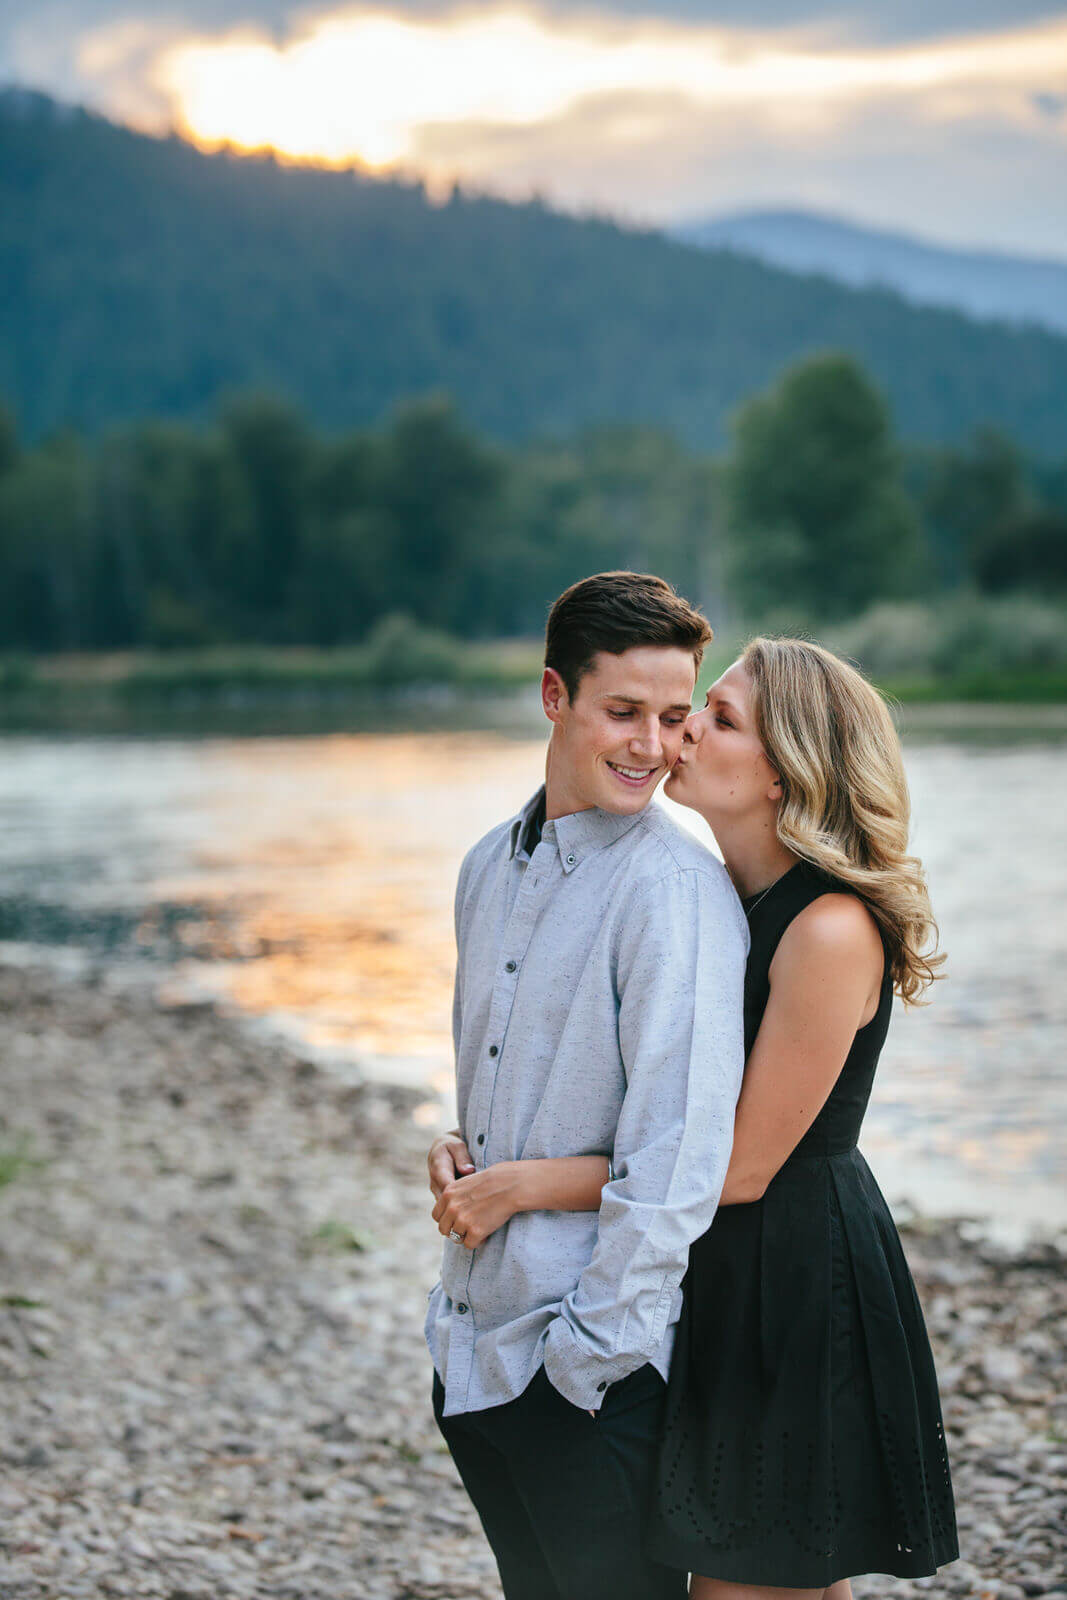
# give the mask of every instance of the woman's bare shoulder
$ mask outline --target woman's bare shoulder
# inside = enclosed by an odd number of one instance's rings
[[[844,892],[827,892],[810,903],[791,921],[782,937],[772,965],[796,970],[821,968],[828,963],[873,971],[882,966],[883,948],[877,923],[872,913],[858,896]]]

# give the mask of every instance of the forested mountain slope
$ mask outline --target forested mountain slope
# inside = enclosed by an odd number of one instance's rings
[[[177,139],[155,140],[19,89],[0,94],[0,396],[13,404],[28,438],[67,423],[94,429],[141,414],[205,417],[223,392],[255,385],[289,394],[326,427],[374,421],[402,397],[434,389],[448,390],[473,424],[505,440],[567,431],[591,419],[653,422],[676,430],[693,444],[718,445],[733,407],[800,355],[830,347],[854,352],[886,390],[901,434],[912,439],[955,439],[983,420],[1005,427],[1032,451],[1061,449],[1067,380],[1067,339],[911,306],[890,292],[859,291],[597,220],[460,194],[439,207],[417,186],[198,151]]]

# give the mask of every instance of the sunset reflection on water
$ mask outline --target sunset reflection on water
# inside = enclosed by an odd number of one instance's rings
[[[179,1005],[207,993],[260,1026],[277,1027],[345,1075],[371,1074],[418,1086],[449,1115],[451,1084],[452,899],[458,867],[469,844],[519,808],[542,779],[543,739],[432,732],[259,739],[9,739],[0,769],[0,856],[9,942],[80,949],[110,983],[129,966],[149,975],[163,1001]],[[1053,796],[1067,783],[1067,744],[977,747],[946,741],[906,746],[918,851],[925,861],[949,962],[927,1008],[895,1014],[864,1130],[863,1147],[891,1199],[909,1197],[928,1210],[1037,1222],[1067,1222],[1063,1127],[1067,1124],[1067,1079],[1062,1068],[1067,871]],[[700,818],[671,806],[675,816],[709,839]]]
[[[204,949],[204,924],[195,925],[189,936],[198,949],[180,967],[181,976],[226,995],[245,1012],[295,1021],[308,1043],[391,1060],[396,1070],[442,1067],[448,1052],[453,964],[452,898],[456,874],[466,848],[503,816],[516,809],[541,779],[544,744],[458,735],[403,736],[346,736],[314,741],[314,761],[302,767],[296,742],[261,741],[224,746],[228,780],[210,791],[206,821],[211,842],[196,849],[191,870],[155,886],[160,898],[217,900],[227,915],[210,924],[215,950]]]

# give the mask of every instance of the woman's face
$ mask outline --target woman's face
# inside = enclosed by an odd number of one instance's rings
[[[766,812],[772,815],[782,795],[778,777],[764,751],[754,725],[751,679],[741,663],[736,661],[709,689],[704,709],[691,715],[686,724],[682,750],[666,782],[665,791],[673,800],[699,811],[713,826],[717,820],[736,820]]]

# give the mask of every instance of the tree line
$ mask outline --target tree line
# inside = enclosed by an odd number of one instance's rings
[[[959,446],[902,449],[894,438],[886,403],[863,369],[849,357],[826,354],[795,366],[736,413],[728,452],[713,458],[651,427],[604,426],[522,446],[502,446],[473,431],[446,396],[409,401],[379,427],[323,435],[292,402],[267,394],[239,394],[223,404],[210,426],[147,419],[91,438],[65,430],[29,447],[20,442],[11,410],[0,409],[0,651],[28,653],[252,643],[333,646],[361,641],[380,619],[397,614],[466,639],[537,635],[552,597],[580,575],[617,566],[661,572],[718,619],[762,617],[784,609],[817,622],[850,616],[873,603],[969,587],[985,594],[1067,592],[1067,463],[1033,460],[1001,432],[983,430]]]

